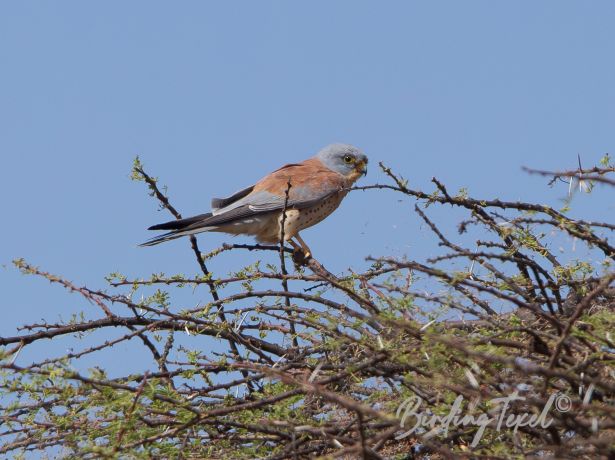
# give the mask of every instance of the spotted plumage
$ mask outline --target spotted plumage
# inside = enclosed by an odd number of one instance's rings
[[[142,245],[149,246],[180,237],[208,231],[221,232],[237,235],[242,234],[253,235],[261,243],[278,243],[282,236],[282,222],[284,222],[284,239],[296,248],[302,248],[307,257],[311,252],[298,233],[320,222],[336,210],[354,182],[367,171],[367,157],[358,148],[344,144],[333,144],[324,148],[314,157],[299,163],[288,164],[268,175],[253,185],[242,190],[227,198],[213,198],[212,203],[212,212],[184,219],[168,222],[150,227],[150,230],[171,230],[150,240]]]

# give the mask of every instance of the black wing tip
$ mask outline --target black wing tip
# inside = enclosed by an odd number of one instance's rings
[[[175,223],[176,222],[165,222],[167,223],[158,224],[148,227],[147,230],[159,230],[172,229],[171,225]]]
[[[181,230],[202,220],[212,217],[212,213],[206,213],[187,218],[179,219],[166,222],[159,224],[154,225],[149,227],[148,230]]]

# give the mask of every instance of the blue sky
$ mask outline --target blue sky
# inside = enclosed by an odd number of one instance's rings
[[[14,335],[16,325],[94,308],[42,281],[21,277],[9,264],[17,256],[90,287],[104,287],[103,276],[118,269],[132,278],[159,272],[195,273],[197,268],[185,240],[143,250],[135,245],[151,236],[144,228],[168,218],[144,192],[144,186],[128,180],[133,157],[140,155],[148,170],[168,186],[172,202],[186,215],[207,211],[211,196],[224,196],[252,183],[284,163],[304,160],[326,144],[337,141],[352,143],[364,149],[372,161],[366,184],[385,181],[376,164],[381,160],[409,179],[411,185],[431,190],[430,177],[437,176],[454,191],[464,186],[476,197],[534,200],[558,206],[567,188],[548,189],[545,179],[524,174],[520,166],[556,169],[573,168],[579,153],[587,166],[594,163],[615,144],[614,2],[352,1],[295,2],[269,1],[167,2],[1,2],[0,11],[0,194],[3,198],[0,283],[3,289],[1,335]],[[319,259],[333,271],[365,267],[364,255],[407,255],[420,260],[434,253],[433,240],[412,212],[412,203],[389,193],[352,193],[334,215],[303,235]],[[615,211],[614,202],[603,191],[575,198],[575,212],[605,218]],[[214,261],[209,268],[220,275],[254,260],[253,253]],[[223,235],[204,235],[199,240],[204,252],[230,239]],[[433,211],[444,225],[452,225],[456,213]]]

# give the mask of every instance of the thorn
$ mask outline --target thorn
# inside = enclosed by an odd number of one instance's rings
[[[312,373],[308,379],[308,383],[312,383],[316,378],[322,368],[324,361],[320,361],[319,363]]]
[[[273,368],[275,368],[287,355],[285,354],[283,355],[276,361],[272,367]]]
[[[477,380],[470,370],[466,368],[465,373],[465,374],[469,382],[473,388],[477,389],[479,388],[479,384]]]
[[[592,382],[588,388],[583,399],[583,405],[588,405],[590,402],[593,395],[594,390],[595,388],[595,386]]]
[[[13,365],[24,347],[23,341],[18,348],[18,349],[13,355],[10,361],[10,365]]]
[[[239,330],[245,320],[245,319],[249,313],[250,312],[245,312],[238,324],[234,327],[235,332],[239,332]]]

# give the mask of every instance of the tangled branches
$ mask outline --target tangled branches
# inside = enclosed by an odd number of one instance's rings
[[[411,189],[402,178],[381,164],[392,183],[355,188],[361,190],[388,189],[415,200],[414,210],[442,248],[442,254],[424,261],[395,257],[372,258],[367,270],[335,276],[314,259],[296,260],[295,271],[285,267],[290,250],[276,246],[228,245],[202,255],[194,237],[190,239],[199,274],[132,278],[117,273],[108,278],[110,290],[81,287],[21,260],[15,262],[21,271],[58,283],[90,303],[95,311],[65,322],[24,325],[14,337],[0,337],[2,421],[0,452],[4,455],[41,451],[79,458],[250,458],[295,459],[321,456],[333,458],[419,458],[544,456],[597,458],[612,455],[615,438],[615,344],[611,332],[615,326],[613,222],[583,221],[541,204],[472,198],[463,193],[454,196],[434,177],[434,193]],[[153,365],[115,376],[100,368],[87,370],[79,363],[104,351],[143,345]],[[207,269],[206,261],[245,250],[280,255],[281,267],[253,263],[228,276],[216,276]],[[454,242],[428,214],[428,206],[452,206],[465,210],[469,217],[459,224],[459,232],[471,236],[472,246]],[[21,364],[20,351],[35,344],[70,338],[75,348],[61,356]],[[549,249],[553,232],[573,238],[598,258],[599,262],[575,261]],[[138,161],[133,173],[174,217],[182,217]],[[609,188],[612,165],[581,172]],[[205,288],[210,294],[209,302],[185,308],[185,299]],[[104,332],[104,340],[83,340],[84,333]]]

